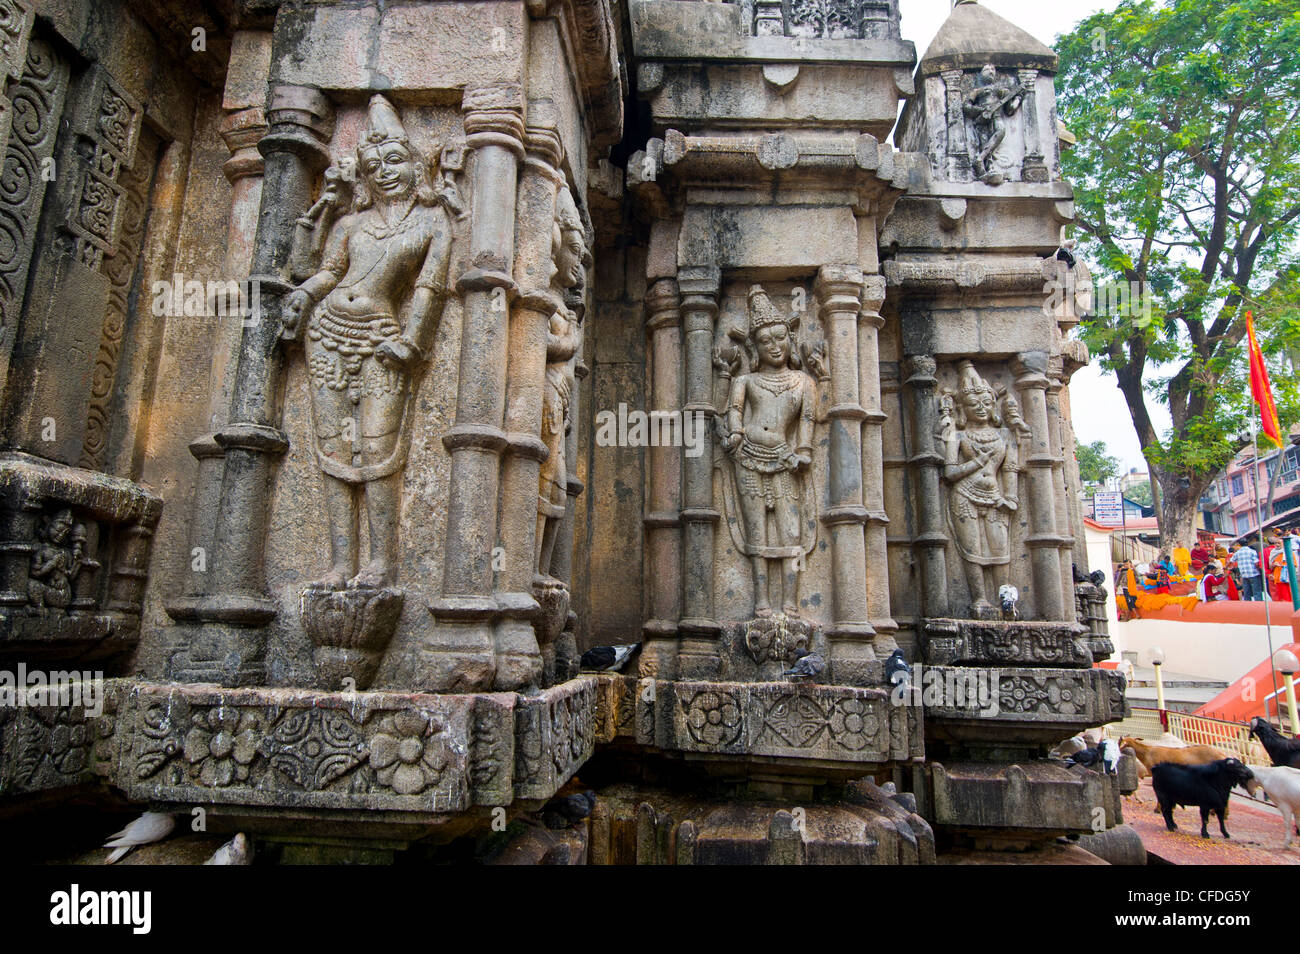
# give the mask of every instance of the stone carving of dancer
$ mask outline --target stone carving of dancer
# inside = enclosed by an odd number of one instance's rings
[[[986,64],[975,79],[974,87],[966,94],[963,106],[964,115],[970,120],[972,133],[970,139],[970,158],[975,177],[991,185],[1001,184],[1003,177],[994,170],[993,160],[996,152],[1006,136],[1007,127],[1005,118],[1013,115],[1020,107],[1025,90],[1010,78],[999,77],[993,64]]]

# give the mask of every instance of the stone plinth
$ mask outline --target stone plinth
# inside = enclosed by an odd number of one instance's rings
[[[1087,632],[1079,624],[1059,622],[981,621],[948,619],[929,619],[924,624],[926,643],[925,660],[931,665],[987,665],[1012,664],[1031,667],[1086,668],[1092,665],[1093,658],[1085,639]]]
[[[359,824],[372,820],[386,830],[444,822],[448,817],[489,806],[531,805],[549,798],[594,752],[597,680],[587,675],[530,696],[507,693],[451,695],[325,692],[296,689],[240,689],[109,680],[98,715],[79,704],[0,708],[0,751],[4,752],[0,794],[40,791],[108,780],[132,801],[170,806],[203,805],[226,817],[248,818],[257,830],[276,831],[275,813],[295,831],[348,818]]]
[[[768,771],[811,772],[816,776],[860,777],[873,768],[923,756],[921,707],[895,705],[884,689],[802,684],[793,682],[771,683],[669,682],[646,679],[630,687],[613,682],[606,691],[602,726],[616,735],[626,732],[627,706],[632,705],[636,741],[642,745],[711,761],[721,773],[729,762],[739,772],[747,761],[762,763]]]
[[[1067,768],[1063,763],[1045,762],[1000,764],[966,762],[943,764],[934,761],[927,766],[930,809],[927,813],[937,827],[957,830],[977,836],[1038,839],[1049,835],[1100,831],[1122,822],[1118,778],[1079,767]]]

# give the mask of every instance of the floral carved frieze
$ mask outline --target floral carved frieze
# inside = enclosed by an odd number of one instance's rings
[[[131,797],[180,803],[195,802],[330,809],[377,809],[431,813],[460,812],[474,805],[508,804],[517,797],[548,798],[592,753],[595,740],[596,679],[587,676],[528,698],[508,693],[473,695],[414,695],[379,693],[334,693],[280,689],[226,689],[135,684],[119,721],[119,738],[114,778]]]
[[[935,674],[936,681],[959,680],[987,683],[992,697],[981,716],[974,716],[969,709],[951,704],[952,700],[944,699],[938,704],[926,705],[926,718],[934,720],[968,720],[974,718],[990,723],[1041,723],[1045,726],[1094,726],[1124,718],[1128,712],[1124,696],[1125,678],[1115,670],[1095,669],[1033,668],[1020,666],[997,668],[957,668],[934,666],[926,671]]]
[[[912,758],[922,753],[921,721],[918,706],[894,704],[888,692],[878,689],[788,683],[745,683],[659,682],[644,679],[637,689],[640,702],[636,708],[638,742],[666,749],[743,756],[779,756],[849,763],[881,763]]]

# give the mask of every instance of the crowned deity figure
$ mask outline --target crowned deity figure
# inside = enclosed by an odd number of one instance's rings
[[[409,449],[413,396],[431,348],[446,298],[452,227],[448,209],[456,209],[450,189],[438,187],[436,157],[428,161],[413,147],[395,108],[381,95],[371,98],[366,126],[356,152],[356,181],[350,211],[334,222],[325,241],[320,268],[286,298],[284,324],[287,337],[303,336],[311,398],[313,443],[318,464],[323,473],[330,531],[330,570],[315,586],[335,590],[347,587],[378,588],[389,584],[397,556],[397,529],[401,475]],[[363,504],[369,539],[368,561],[360,567],[359,520]]]
[[[996,185],[1002,183],[1002,177],[993,167],[994,155],[1006,136],[1007,127],[1005,118],[1013,115],[1021,105],[1025,90],[1020,84],[1006,77],[1000,77],[992,64],[986,64],[975,78],[973,88],[964,96],[963,113],[970,120],[971,136],[969,143],[972,168],[976,177],[987,184]]]
[[[733,463],[734,505],[740,516],[737,543],[744,554],[750,558],[755,588],[755,616],[771,616],[773,603],[780,605],[785,616],[798,616],[798,583],[804,559],[813,542],[808,526],[812,501],[810,468],[817,406],[817,381],[804,371],[796,335],[799,322],[780,313],[760,286],[754,285],[749,292],[749,325],[745,343],[751,370],[733,377],[726,405],[724,449]]]
[[[540,469],[537,536],[538,573],[548,575],[559,525],[565,514],[567,505],[567,469],[565,439],[570,423],[570,407],[573,384],[572,359],[581,347],[582,331],[579,316],[565,304],[551,315],[548,323],[545,382],[543,396],[542,439],[549,453]],[[587,246],[585,229],[568,186],[561,188],[556,200],[556,218],[552,234],[553,286],[562,296],[580,293],[585,282],[585,271],[591,260]]]
[[[46,518],[38,533],[41,543],[33,550],[28,576],[28,593],[31,606],[42,609],[47,607],[66,608],[72,601],[74,584],[83,566],[86,537],[85,527],[76,521],[70,509],[63,508]]]
[[[1014,398],[1003,394],[1000,407],[998,394],[976,371],[970,361],[962,361],[958,367],[958,389],[942,394],[937,436],[945,458],[944,477],[950,487],[948,503],[949,527],[966,575],[973,618],[986,618],[994,613],[988,598],[998,588],[997,572],[1010,563],[1009,515],[1018,509],[1017,485],[1020,466],[1019,440],[1027,431]]]

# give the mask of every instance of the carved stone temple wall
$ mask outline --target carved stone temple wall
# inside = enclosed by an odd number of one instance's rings
[[[566,836],[512,827],[513,857],[598,863],[932,863],[947,852],[1023,848],[1121,823],[1118,795],[1136,782],[1048,759],[1056,741],[1125,716],[1123,677],[1094,665],[1113,653],[1085,583],[1067,385],[1088,354],[1071,338],[1086,270],[1056,254],[1075,212],[1060,170],[1052,51],[977,4],[960,1],[919,64],[895,1],[423,0],[406,3],[1,0],[0,190],[0,669],[60,670],[103,691],[0,706],[0,826],[57,810],[62,798],[110,797],[164,812],[206,807],[213,831],[247,831],[270,858],[380,861],[458,851],[487,837],[494,808],[520,820],[578,784],[597,793],[590,817]],[[584,649],[639,644],[620,669],[580,665]]]

